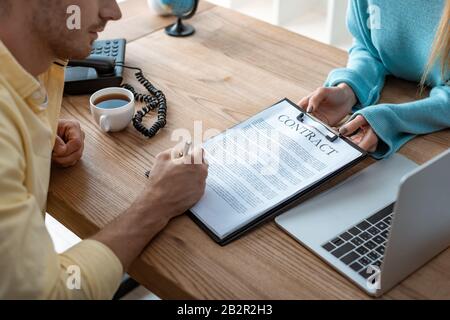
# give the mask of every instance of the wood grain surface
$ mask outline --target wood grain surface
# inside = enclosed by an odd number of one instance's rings
[[[127,64],[142,67],[147,77],[166,93],[169,107],[167,127],[153,139],[148,140],[139,135],[131,126],[123,133],[103,134],[93,121],[89,113],[87,96],[65,97],[61,117],[78,119],[86,133],[86,148],[82,161],[72,169],[53,169],[47,209],[55,217],[82,238],[87,238],[123,212],[136,197],[146,182],[144,172],[151,167],[156,154],[178,143],[171,136],[177,129],[184,128],[193,134],[195,121],[201,121],[204,130],[213,128],[222,131],[247,118],[285,97],[296,101],[322,84],[331,70],[346,65],[347,54],[342,51],[224,8],[204,4],[199,13],[190,21],[197,29],[195,36],[183,39],[167,37],[161,28],[172,20],[153,16],[143,6],[144,1],[130,0],[123,6],[125,20],[113,23],[106,31],[106,37],[124,37],[128,39]],[[227,246],[221,247],[216,244],[185,215],[172,221],[166,229],[154,239],[134,264],[129,273],[154,293],[164,299],[369,299],[367,295],[279,229],[274,222],[269,222]],[[387,299],[436,298],[450,299],[450,253],[448,249],[383,296]],[[450,147],[450,130],[416,138],[399,151],[418,163],[423,163]],[[389,79],[382,97],[383,102],[399,103],[417,99],[417,85],[395,79]],[[328,188],[373,162],[369,159],[322,187],[319,192]],[[130,71],[125,80],[138,86]]]

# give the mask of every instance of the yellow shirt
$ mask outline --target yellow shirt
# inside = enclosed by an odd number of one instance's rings
[[[64,76],[64,66],[55,63],[46,73],[39,77],[39,81],[24,70],[0,40],[0,299],[110,299],[119,286],[123,272],[121,262],[105,244],[92,240],[85,240],[59,256],[56,252],[44,222],[51,163],[51,155],[54,143],[62,97]]]

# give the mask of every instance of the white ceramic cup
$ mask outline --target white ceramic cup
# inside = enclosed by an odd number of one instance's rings
[[[118,87],[113,87],[107,88],[98,91],[93,94],[90,99],[90,111],[95,121],[104,132],[115,132],[123,130],[128,127],[135,113],[135,102],[133,93],[126,89]],[[127,97],[130,102],[123,106],[109,109],[97,107],[94,103],[102,97],[115,94],[119,94]]]

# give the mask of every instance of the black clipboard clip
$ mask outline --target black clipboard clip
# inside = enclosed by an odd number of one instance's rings
[[[310,115],[305,112],[301,111],[301,112],[297,118],[298,121],[302,122],[304,126],[315,130],[325,137],[328,141],[332,142],[336,141],[339,137],[339,134],[336,133],[332,130],[325,124],[316,118]],[[304,122],[305,114],[309,117],[315,122],[319,124],[320,124],[323,129],[319,129],[317,126],[305,124]],[[321,130],[326,129],[325,130],[326,134]]]

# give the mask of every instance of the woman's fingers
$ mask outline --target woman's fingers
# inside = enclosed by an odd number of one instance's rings
[[[361,142],[364,136],[364,133],[360,131],[358,131],[358,132],[348,138],[353,142],[353,143],[359,146],[359,145]]]
[[[370,128],[369,127],[362,138],[361,142],[358,144],[360,148],[370,152],[374,152],[375,151],[378,144],[378,138],[373,129]]]
[[[379,138],[363,116],[359,115],[341,127],[339,130],[340,133],[345,136],[349,136],[351,140],[361,148],[367,151],[373,152],[377,149]]]
[[[298,103],[298,105],[304,109],[304,107],[305,109],[308,103],[309,97],[305,97],[301,99]]]
[[[358,115],[358,116],[342,126],[339,130],[340,134],[347,136],[351,135],[357,131],[359,129],[368,124],[364,117],[360,115]]]
[[[314,94],[310,97],[307,109],[306,111],[309,113],[316,111],[322,102],[324,100],[325,100],[329,92],[329,88],[318,88],[320,89],[316,90]]]
[[[309,102],[310,97],[314,94],[313,93],[309,94],[310,95],[303,97],[305,98],[302,98],[298,104],[301,107],[305,110],[307,109]]]

